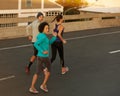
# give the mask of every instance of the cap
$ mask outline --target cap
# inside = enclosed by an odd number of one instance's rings
[[[37,17],[37,18],[42,15],[44,14],[42,12],[38,12]]]

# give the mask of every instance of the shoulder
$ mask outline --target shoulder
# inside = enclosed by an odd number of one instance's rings
[[[64,30],[64,26],[61,24],[57,27],[62,30],[63,28]]]
[[[40,34],[39,32],[38,37],[43,38],[47,37],[46,36],[45,34],[41,33]]]
[[[36,20],[35,20],[31,23],[34,24],[38,22],[37,18]]]

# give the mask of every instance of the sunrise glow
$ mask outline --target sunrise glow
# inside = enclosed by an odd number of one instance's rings
[[[85,0],[89,3],[93,3],[97,1],[96,0]]]
[[[100,5],[108,7],[120,7],[120,0],[86,0],[89,4]]]
[[[120,0],[81,0],[87,2],[89,5],[100,5],[100,6],[105,6],[105,7],[120,7]],[[50,0],[50,1],[57,1],[57,0]],[[75,1],[73,0],[73,1]],[[71,1],[72,1],[72,0]]]
[[[57,1],[55,0],[49,0],[52,1]]]

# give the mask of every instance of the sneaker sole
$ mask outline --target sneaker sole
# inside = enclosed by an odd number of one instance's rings
[[[66,67],[66,71],[61,73],[63,75],[67,72],[70,70],[68,69],[70,68]]]
[[[35,91],[30,88],[29,91],[30,93],[37,94],[39,93],[37,90]]]
[[[49,91],[45,89],[44,90],[43,86],[40,86],[40,89],[47,93]]]

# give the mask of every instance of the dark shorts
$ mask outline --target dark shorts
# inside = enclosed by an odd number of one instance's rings
[[[37,63],[36,74],[40,74],[40,72],[41,72],[45,69],[43,68],[47,68],[49,73],[51,69],[51,63],[48,57],[45,58],[41,57],[37,57]]]
[[[34,56],[37,56],[38,52],[38,50],[34,47],[34,43],[32,43],[33,45],[33,52]]]

